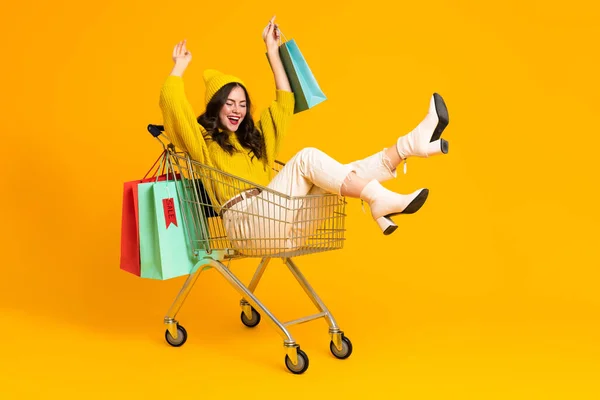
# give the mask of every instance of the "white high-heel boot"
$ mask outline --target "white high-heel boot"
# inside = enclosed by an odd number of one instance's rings
[[[447,154],[449,150],[449,143],[445,140],[440,138],[443,131],[449,123],[449,117],[447,108],[443,99],[439,94],[434,93],[430,100],[430,104],[428,113],[421,123],[409,133],[399,138],[397,142],[397,147],[398,153],[405,163],[404,168],[406,174],[406,159],[411,156],[422,157],[426,158],[433,155],[442,154]]]
[[[383,187],[378,181],[374,179],[367,184],[361,191],[360,198],[368,203],[371,211],[372,216],[378,224],[384,235],[388,235],[392,233],[397,229],[397,225],[391,220],[391,217],[400,214],[412,214],[419,210],[425,202],[428,196],[429,189],[420,189],[408,195],[404,195],[393,192]]]

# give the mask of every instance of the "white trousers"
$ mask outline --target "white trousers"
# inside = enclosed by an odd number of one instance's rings
[[[385,157],[384,150],[364,159],[345,164],[341,164],[320,150],[313,148],[306,148],[295,154],[266,187],[274,192],[264,191],[257,196],[250,197],[237,203],[223,214],[223,221],[226,232],[234,247],[244,254],[250,256],[268,255],[296,249],[302,246],[321,224],[329,219],[337,207],[342,186],[347,176],[353,171],[360,177],[367,180],[375,179],[382,182],[396,177],[396,172]],[[331,193],[339,196],[321,196],[326,193]],[[287,196],[308,196],[299,199]]]

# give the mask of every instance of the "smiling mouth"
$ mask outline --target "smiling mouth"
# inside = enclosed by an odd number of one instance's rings
[[[228,119],[232,125],[238,125],[240,121],[240,117],[232,116],[227,116]]]

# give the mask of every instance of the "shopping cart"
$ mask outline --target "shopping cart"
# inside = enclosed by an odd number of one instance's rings
[[[309,366],[309,358],[296,342],[288,330],[290,326],[324,318],[329,326],[331,354],[340,359],[346,359],[352,354],[352,344],[337,324],[331,313],[313,289],[292,259],[299,256],[341,249],[344,243],[345,199],[335,194],[324,194],[301,196],[288,196],[195,161],[186,153],[177,152],[173,145],[163,138],[163,125],[148,125],[148,131],[162,143],[168,168],[181,183],[177,192],[185,226],[194,257],[198,260],[170,308],[164,320],[167,327],[165,334],[166,341],[172,346],[180,347],[187,341],[187,331],[175,319],[200,274],[207,269],[215,268],[241,295],[241,320],[244,325],[251,328],[257,326],[263,317],[267,317],[284,340],[285,365],[294,374],[303,374]],[[318,313],[287,322],[280,322],[254,294],[255,290],[269,263],[272,258],[281,258],[292,274],[317,308]],[[260,262],[248,286],[244,285],[228,266],[230,261],[243,258],[259,258]],[[252,203],[253,207],[239,207],[246,202],[227,207],[228,201],[221,205],[214,194],[229,199],[251,189],[261,191]],[[226,222],[237,218],[246,222],[247,232],[238,232],[240,227],[228,227]],[[285,165],[276,161],[275,174]]]

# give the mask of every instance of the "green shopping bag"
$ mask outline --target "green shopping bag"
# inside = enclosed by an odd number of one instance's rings
[[[319,86],[319,85],[298,46],[294,39],[287,41],[280,45],[279,51],[282,62],[295,97],[295,106],[294,113],[298,113],[309,109],[328,99]]]
[[[141,271],[140,277],[150,279],[165,280],[189,274],[191,273],[196,263],[189,243],[187,231],[180,206],[179,197],[183,192],[183,186],[180,181],[169,180],[139,184],[138,189],[139,227]]]

